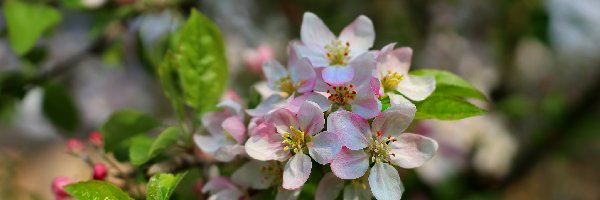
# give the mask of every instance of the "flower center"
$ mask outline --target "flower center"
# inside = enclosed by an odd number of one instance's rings
[[[334,40],[329,44],[325,46],[326,54],[326,56],[330,62],[330,65],[336,66],[337,65],[346,65],[348,60],[348,57],[350,50],[349,48],[350,46],[349,42],[346,42],[344,45],[341,40],[337,39],[335,40]]]
[[[381,130],[376,132],[376,136],[375,138],[371,137],[370,140],[368,147],[366,149],[367,153],[371,155],[371,162],[377,163],[384,162],[390,163],[391,161],[389,159],[389,155],[395,156],[395,154],[391,153],[391,148],[389,144],[398,140],[391,136],[383,137],[382,138],[382,134]]]
[[[402,79],[404,78],[403,75],[396,72],[394,72],[392,73],[389,69],[385,77],[383,77],[381,81],[384,89],[385,91],[394,90]]]
[[[303,131],[299,130],[292,126],[290,126],[290,132],[285,132],[280,134],[282,138],[283,136],[284,140],[282,143],[286,145],[284,148],[285,151],[289,151],[291,150],[295,154],[302,152],[303,152],[303,148],[306,147],[306,143],[310,142],[311,139],[310,136],[306,136]]]
[[[341,105],[345,105],[349,104],[352,100],[356,98],[356,94],[357,94],[356,90],[354,90],[354,88],[353,84],[349,84],[348,86],[343,85],[341,86],[331,86],[331,89],[326,91],[326,92],[331,95],[327,98],[333,103],[335,103]]]
[[[289,95],[293,94],[296,90],[297,87],[292,83],[291,76],[289,75],[286,76],[279,79],[278,82],[277,82],[281,91],[286,93]]]

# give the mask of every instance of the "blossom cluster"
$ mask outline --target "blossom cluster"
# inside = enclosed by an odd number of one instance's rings
[[[252,109],[244,109],[238,101],[224,100],[218,106],[220,110],[204,114],[201,121],[209,134],[196,134],[193,139],[202,152],[221,162],[229,162],[239,157],[251,158],[229,177],[216,177],[205,184],[203,191],[212,194],[211,199],[238,199],[249,197],[248,189],[259,190],[272,187],[278,188],[277,199],[295,199],[310,176],[314,161],[323,167],[329,165],[332,172],[323,176],[316,191],[316,199],[335,199],[342,192],[344,199],[355,198],[400,199],[404,190],[396,166],[404,168],[414,168],[422,165],[431,158],[437,150],[438,144],[433,139],[413,133],[404,133],[413,120],[416,112],[414,101],[422,101],[435,90],[435,78],[408,74],[413,50],[407,47],[395,48],[394,42],[378,50],[372,50],[375,36],[372,20],[364,16],[360,16],[342,30],[339,36],[334,35],[320,18],[308,12],[303,15],[300,41],[290,41],[288,48],[288,59],[286,67],[273,59],[265,62],[262,67],[271,94]],[[382,99],[389,99],[389,105],[383,106]]]

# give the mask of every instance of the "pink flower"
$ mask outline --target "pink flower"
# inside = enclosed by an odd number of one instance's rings
[[[257,74],[259,74],[262,72],[261,68],[264,63],[269,60],[273,59],[274,55],[273,50],[270,45],[266,44],[262,44],[260,45],[254,49],[250,49],[243,52],[243,57],[244,63],[248,68],[251,71]]]
[[[380,81],[380,94],[399,92],[410,99],[417,101],[425,100],[435,89],[435,81],[434,77],[426,76],[419,76],[409,75],[408,73],[410,66],[412,54],[412,49],[408,47],[394,49],[395,42],[386,46],[380,51],[374,53],[377,55],[376,76]]]
[[[349,25],[344,28],[337,38],[323,22],[314,13],[306,12],[304,14],[301,29],[301,37],[302,43],[298,45],[298,50],[301,56],[308,58],[314,67],[325,67],[322,74],[323,79],[329,84],[336,86],[348,83],[354,77],[354,68],[348,67],[352,60],[367,52],[372,47],[375,36],[373,25],[370,19],[362,15],[357,18]]]
[[[280,200],[294,200],[298,198],[301,188],[290,190],[285,189],[280,186],[274,185],[281,182],[283,177],[282,176],[283,166],[280,162],[274,161],[266,161],[250,160],[243,165],[234,172],[231,177],[232,181],[236,184],[244,188],[248,188],[260,190],[268,189],[269,187],[274,186],[279,187],[275,199]]]
[[[355,180],[348,184],[344,188],[344,180],[337,177],[332,173],[327,173],[320,181],[318,184],[315,195],[315,200],[328,200],[337,199],[341,191],[343,191],[343,199],[371,199],[372,197],[371,192],[366,179],[362,178]]]
[[[227,100],[220,103],[218,106],[225,109],[223,111],[209,112],[204,114],[201,121],[208,131],[210,135],[194,135],[194,140],[196,144],[202,151],[211,156],[215,157],[216,160],[224,162],[229,162],[237,155],[244,154],[244,148],[242,145],[245,141],[247,137],[246,132],[246,128],[243,122],[243,113],[241,106],[235,102]]]
[[[64,190],[64,186],[71,184],[73,181],[70,179],[66,177],[56,177],[52,182],[51,189],[57,199],[65,199],[69,197],[71,196]]]
[[[102,134],[98,131],[94,131],[89,135],[88,139],[93,145],[98,146],[102,146],[103,144],[103,138]]]
[[[318,81],[315,90],[325,93],[330,104],[349,110],[367,119],[377,116],[380,112],[381,108],[381,104],[376,95],[373,87],[378,81],[372,75],[375,64],[375,58],[369,53],[363,54],[351,61],[349,68],[353,68],[355,73],[352,79],[347,83],[335,86],[322,81]]]
[[[410,133],[402,133],[410,124],[416,111],[415,107],[412,103],[395,104],[379,115],[375,117],[370,128],[368,121],[357,114],[346,111],[338,111],[328,116],[327,123],[327,130],[337,135],[345,147],[340,152],[331,162],[332,172],[341,179],[356,179],[363,176],[369,167],[369,163],[375,163],[369,174],[368,181],[374,196],[378,199],[400,199],[404,190],[398,173],[392,164],[405,168],[414,168],[422,165],[433,156],[439,146],[436,141],[427,137]]]
[[[283,188],[290,190],[298,189],[306,182],[310,174],[312,166],[311,158],[322,165],[330,162],[340,150],[342,145],[335,134],[328,132],[321,132],[324,126],[325,122],[323,111],[316,103],[309,101],[305,101],[299,108],[297,113],[291,111],[285,108],[278,109],[265,116],[266,121],[273,124],[276,130],[259,133],[249,138],[245,145],[247,154],[254,159],[265,161],[270,160],[287,161],[283,171]],[[306,150],[310,156],[306,155]]]
[[[263,65],[263,71],[266,77],[268,84],[271,89],[285,93],[289,96],[295,93],[305,93],[313,90],[316,79],[316,74],[314,69],[307,58],[298,59],[298,57],[294,46],[290,45],[288,48],[288,68],[286,69],[278,62],[275,60],[268,60]]]
[[[101,163],[98,163],[93,166],[93,179],[98,180],[104,180],[106,177],[108,173],[108,169],[105,165]]]
[[[246,192],[233,183],[231,181],[229,178],[221,176],[216,177],[212,178],[203,186],[202,191],[204,193],[210,193],[209,200],[240,200],[247,199],[248,196]]]
[[[67,150],[72,153],[80,153],[84,150],[84,146],[81,140],[73,138],[69,139],[68,138],[67,145]]]

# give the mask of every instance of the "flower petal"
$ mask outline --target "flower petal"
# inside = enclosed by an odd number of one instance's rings
[[[371,170],[368,178],[369,184],[371,188],[372,194],[379,200],[397,200],[401,198],[404,188],[400,180],[400,177],[396,169],[392,166],[386,163],[378,163],[373,166]]]
[[[310,156],[317,162],[324,165],[331,162],[335,158],[342,148],[342,144],[335,133],[325,131],[320,133],[313,138],[312,142],[308,144],[308,148]]]
[[[237,144],[233,144],[235,145],[226,145],[219,148],[215,151],[214,156],[216,160],[223,162],[229,162],[233,160],[236,156],[241,154],[245,154],[245,147],[241,145]]]
[[[309,92],[314,89],[316,81],[316,74],[315,70],[311,64],[308,59],[304,58],[293,64],[289,67],[290,72],[292,81],[295,85],[299,85],[296,92],[303,93]]]
[[[298,199],[299,196],[302,189],[301,188],[293,190],[289,190],[279,187],[276,195],[275,200],[294,200]]]
[[[280,79],[285,77],[289,75],[288,71],[277,61],[275,60],[268,60],[263,64],[263,68],[262,69],[265,76],[269,84],[269,87],[274,90],[279,90],[279,85],[277,85],[277,83]]]
[[[299,113],[300,107],[304,102],[309,101],[313,102],[317,104],[321,110],[323,112],[328,111],[331,106],[331,102],[323,95],[319,93],[314,92],[310,92],[303,95],[296,97],[292,99],[285,105],[283,107],[295,113]]]
[[[407,47],[402,47],[404,48],[399,48],[391,51],[383,52],[378,56],[377,61],[377,67],[376,67],[378,74],[382,77],[388,74],[388,72],[397,73],[405,75],[409,72],[413,52],[411,48]]]
[[[325,49],[323,48],[319,48],[308,46],[301,44],[295,43],[295,47],[296,51],[300,57],[303,57],[308,59],[312,65],[312,66],[316,68],[320,68],[329,66],[330,62],[326,57]]]
[[[392,148],[391,153],[395,153],[395,156],[390,156],[391,162],[403,168],[413,168],[418,167],[422,165],[427,161],[433,157],[436,152],[438,148],[438,143],[434,140],[430,138],[416,134],[408,133],[403,133],[398,137],[396,142],[389,143],[391,148]]]
[[[358,150],[354,151],[346,148],[343,148],[337,156],[332,161],[330,166],[333,173],[338,177],[342,179],[355,179],[360,177],[364,175],[367,170],[369,166],[369,159],[366,153],[362,150]]]
[[[282,138],[276,133],[268,134],[252,136],[246,141],[245,146],[246,153],[251,157],[255,159],[263,161],[270,160],[284,160],[289,156],[289,152],[283,150]]]
[[[296,118],[296,114],[289,110],[284,108],[280,108],[276,110],[265,116],[268,123],[273,123],[273,124],[277,130],[278,133],[290,132],[290,126],[292,126],[298,128],[298,123]]]
[[[315,200],[333,200],[337,199],[337,198],[344,187],[344,181],[341,179],[337,178],[334,174],[330,173],[327,173],[319,182],[316,191],[315,196]]]
[[[208,200],[223,200],[240,199],[244,195],[240,190],[236,188],[234,188],[230,189],[222,190],[210,196],[209,196]]]
[[[225,130],[227,134],[231,135],[236,141],[239,145],[245,141],[246,137],[246,128],[244,123],[240,117],[236,115],[235,115],[224,120],[222,124],[223,129]]]
[[[228,112],[231,111],[235,113],[235,114],[239,116],[243,119],[244,116],[242,107],[241,106],[238,102],[231,100],[227,99],[222,101],[218,104],[217,103],[217,107],[227,109]]]
[[[224,145],[223,143],[223,139],[219,140],[216,136],[200,135],[197,134],[193,136],[195,144],[202,150],[202,151],[209,154],[213,154],[219,148]]]
[[[366,119],[368,119],[372,118],[376,116],[381,113],[380,102],[374,95],[366,98],[358,98],[353,101],[352,100],[351,106],[352,112],[357,114]]]
[[[222,135],[223,133],[222,122],[227,118],[231,116],[231,114],[229,113],[224,112],[220,111],[217,111],[213,112],[208,112],[203,115],[201,120],[204,127],[206,127],[211,135]]]
[[[384,136],[392,135],[390,136],[397,136],[405,130],[411,123],[415,115],[416,107],[411,103],[407,103],[405,104],[399,104],[393,105],[386,110],[375,118],[372,123],[372,133],[376,133],[377,131],[381,131]]]
[[[308,156],[300,152],[295,155],[286,163],[283,174],[283,182],[282,187],[289,190],[297,189],[303,186],[308,179],[310,175],[312,166],[311,158]]]
[[[273,183],[275,177],[267,173],[262,169],[269,166],[271,164],[268,162],[253,160],[249,160],[251,161],[246,162],[243,166],[239,168],[232,174],[231,178],[233,182],[239,185],[247,188],[258,189],[266,189],[270,187]]]
[[[268,98],[263,101],[253,109],[249,109],[245,111],[251,116],[255,117],[259,116],[263,116],[267,114],[272,111],[280,105],[284,103],[283,99],[280,95],[276,94],[269,96]]]
[[[408,75],[397,85],[397,90],[404,95],[409,98],[416,101],[420,101],[426,99],[435,89],[435,78],[430,76],[418,76]]]
[[[354,68],[347,66],[332,66],[330,67],[326,67],[322,72],[322,77],[325,82],[333,86],[339,86],[345,84],[349,82],[353,79],[354,75]]]
[[[202,190],[203,194],[207,192],[216,193],[223,190],[236,188],[236,187],[230,180],[230,179],[224,176],[219,176],[211,178],[203,187]]]
[[[368,138],[371,137],[370,128],[367,120],[356,114],[344,110],[340,110],[333,113],[328,116],[327,121],[327,131],[335,133],[339,138],[342,143],[347,147],[352,150],[358,150],[364,148],[368,145]]]
[[[301,34],[300,32],[302,42],[307,45],[321,48],[335,40],[335,37],[328,27],[324,23],[319,17],[314,14],[310,12],[304,12],[301,28]]]
[[[298,112],[297,117],[299,125],[300,130],[301,130],[307,135],[314,135],[320,132],[324,128],[325,120],[323,112],[322,112],[319,107],[316,103],[309,101],[305,101],[300,107],[300,112]]]
[[[367,17],[362,15],[357,18],[350,24],[343,29],[339,37],[342,42],[348,42],[350,45],[350,56],[352,57],[368,51],[373,45],[375,37],[375,33],[372,21]]]
[[[368,52],[360,55],[349,62],[348,66],[354,69],[354,75],[352,83],[359,87],[363,86],[370,87],[370,83],[374,75],[376,65],[376,61],[374,55]]]
[[[370,200],[372,199],[372,195],[370,189],[367,184],[364,184],[368,187],[364,188],[360,186],[362,185],[353,184],[349,184],[344,188],[343,199],[346,200]]]

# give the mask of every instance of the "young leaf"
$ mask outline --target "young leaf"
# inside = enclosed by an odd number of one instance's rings
[[[17,55],[23,55],[29,51],[33,47],[40,36],[46,31],[57,24],[61,20],[61,16],[58,11],[51,7],[39,4],[29,3],[21,1],[10,0],[5,2],[3,6],[4,7],[3,11],[8,29],[8,34],[11,46]]]
[[[75,183],[65,186],[65,190],[74,198],[80,200],[94,200],[98,199],[107,200],[119,200],[134,199],[129,197],[126,193],[117,187],[112,184],[108,182],[93,180],[88,181]]]
[[[184,172],[175,175],[171,174],[166,174],[160,173],[153,176],[150,180],[147,186],[147,197],[146,195],[147,200],[168,200],[178,184],[181,180],[186,174],[188,172]]]
[[[141,133],[144,133],[158,126],[159,122],[155,119],[143,113],[137,111],[125,109],[125,110],[118,111],[112,114],[104,125],[100,128],[100,132],[104,135],[105,142],[105,150],[110,152],[116,147],[123,141]]]
[[[178,120],[183,121],[185,116],[184,103],[181,88],[177,84],[177,72],[175,67],[174,67],[176,63],[174,55],[172,52],[167,52],[167,54],[157,69],[158,78],[163,89],[165,95],[170,101],[177,115]]]
[[[56,127],[70,132],[75,131],[79,124],[79,115],[78,110],[72,97],[64,87],[56,83],[49,83],[44,86],[44,93],[42,102],[43,112],[46,118]]]
[[[475,98],[483,100],[487,100],[486,99],[485,95],[481,93],[478,89],[473,86],[468,82],[460,77],[450,72],[441,70],[434,70],[429,69],[425,70],[416,70],[410,72],[411,75],[424,76],[431,76],[435,77],[436,83],[436,88],[432,96],[445,96],[468,97]]]
[[[200,112],[200,114],[209,110],[213,109],[220,99],[226,85],[228,72],[224,43],[220,32],[217,26],[206,17],[195,10],[192,10],[191,15],[181,30],[176,48],[174,50],[174,66],[178,71],[179,80],[184,95],[184,99],[186,103]]]
[[[462,99],[456,97],[442,96],[432,96],[420,102],[415,102],[417,109],[415,119],[426,119],[435,118],[443,120],[455,120],[485,114],[486,111]]]
[[[176,143],[179,137],[179,128],[175,127],[169,127],[162,132],[157,138],[153,140],[147,137],[137,137],[133,138],[132,143],[130,149],[130,159],[132,164],[136,165],[140,165],[145,163],[172,145]]]

